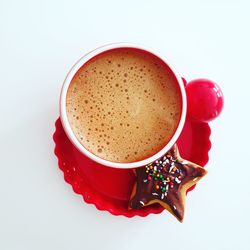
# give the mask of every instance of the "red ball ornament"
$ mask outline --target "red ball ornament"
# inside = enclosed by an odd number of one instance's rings
[[[209,80],[205,79],[197,79],[192,81],[191,81],[186,85],[187,101],[187,114],[189,118],[195,121],[209,122],[217,117],[221,113],[223,106],[224,101],[223,94],[221,90],[217,84]]]

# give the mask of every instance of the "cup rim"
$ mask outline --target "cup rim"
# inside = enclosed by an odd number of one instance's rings
[[[60,99],[60,118],[65,132],[67,136],[76,148],[82,153],[86,156],[100,164],[110,167],[124,169],[128,169],[135,168],[147,165],[155,161],[164,155],[174,144],[178,138],[182,131],[185,121],[187,109],[187,101],[185,89],[182,79],[175,69],[169,64],[168,60],[160,56],[156,53],[150,49],[143,46],[131,43],[113,43],[106,45],[102,46],[86,54],[79,59],[73,66],[68,73],[65,79],[61,90]],[[67,116],[66,107],[66,101],[67,91],[72,79],[80,68],[88,61],[99,54],[109,50],[115,49],[117,48],[131,48],[143,50],[152,54],[160,59],[167,65],[174,75],[178,83],[181,92],[182,104],[182,108],[181,115],[178,126],[169,142],[159,151],[158,151],[153,155],[145,159],[139,161],[126,163],[117,162],[113,162],[108,160],[102,159],[86,149],[78,140],[75,135],[72,129]]]

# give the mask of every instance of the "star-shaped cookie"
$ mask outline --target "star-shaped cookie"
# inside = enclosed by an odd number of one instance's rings
[[[159,203],[160,204],[171,213],[181,222],[183,221],[186,192],[188,188],[189,188],[199,181],[207,172],[203,167],[185,160],[181,158],[176,143],[167,153],[165,156],[151,164],[144,167],[135,169],[137,180],[133,190],[129,204],[129,208],[136,209],[155,203]]]

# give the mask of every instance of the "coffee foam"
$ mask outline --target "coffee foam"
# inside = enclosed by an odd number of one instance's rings
[[[154,154],[164,147],[171,138],[177,128],[180,117],[181,109],[181,96],[175,79],[168,67],[162,63],[159,59],[150,54],[134,49],[116,49],[104,53],[97,56],[80,68],[72,80],[67,93],[66,104],[67,115],[73,131],[80,143],[87,149],[94,154],[104,159],[115,162],[133,162],[142,160]]]

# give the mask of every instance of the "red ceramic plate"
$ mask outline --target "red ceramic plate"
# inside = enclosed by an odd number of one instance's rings
[[[116,169],[103,166],[91,160],[79,152],[70,142],[65,133],[61,124],[60,119],[56,120],[56,130],[53,136],[55,144],[55,155],[57,156],[59,168],[63,171],[65,181],[68,182],[76,193],[82,195],[85,202],[95,205],[97,209],[109,211],[112,215],[122,215],[128,217],[132,217],[136,215],[141,216],[146,216],[152,213],[156,214],[162,212],[163,208],[157,204],[150,205],[138,210],[128,210],[128,203],[133,185],[135,181],[133,170],[120,169]],[[207,123],[193,122],[187,120],[181,135],[177,142],[181,157],[203,166],[208,162],[208,154],[211,144],[209,139],[210,133],[210,128]],[[192,186],[189,191],[194,188]]]

